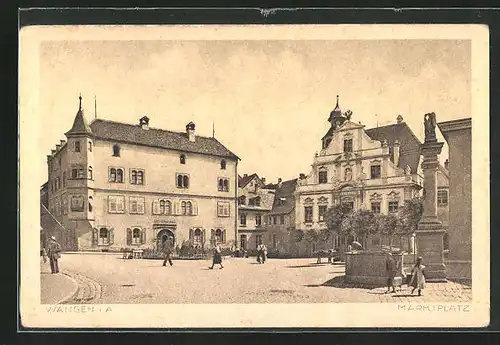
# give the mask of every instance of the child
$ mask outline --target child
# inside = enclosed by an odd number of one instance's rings
[[[409,286],[412,286],[412,294],[414,293],[415,289],[418,289],[418,296],[421,296],[421,291],[425,286],[425,277],[424,270],[425,266],[423,265],[422,264],[423,259],[422,257],[418,257],[416,262],[412,270],[412,275]]]

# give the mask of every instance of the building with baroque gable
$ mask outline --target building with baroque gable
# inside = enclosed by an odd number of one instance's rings
[[[196,135],[194,123],[188,122],[185,132],[175,132],[149,127],[150,118],[143,116],[136,125],[99,119],[95,119],[88,125],[83,113],[80,96],[80,105],[71,129],[65,133],[67,140],[62,140],[48,156],[47,209],[64,228],[56,235],[65,250],[117,250],[121,248],[149,244],[160,244],[171,236],[177,245],[189,239],[196,245],[209,245],[211,236],[215,234],[217,243],[233,245],[237,235],[238,157],[214,138]]]
[[[238,232],[239,248],[249,251],[255,250],[261,241],[265,243],[266,227],[266,215],[271,211],[274,200],[274,190],[265,188],[265,178],[261,178],[255,173],[253,174],[244,174],[243,177],[239,176],[238,181],[239,188],[238,199]]]
[[[321,230],[326,228],[325,215],[328,208],[334,204],[345,203],[355,210],[363,209],[385,214],[396,213],[403,202],[421,194],[422,186],[420,141],[399,114],[395,123],[374,128],[366,129],[364,125],[352,121],[352,113],[348,111],[343,113],[340,108],[337,95],[337,104],[328,119],[330,127],[321,141],[321,151],[313,156],[312,168],[309,174],[299,181],[295,194],[296,223],[295,227],[304,231],[311,229]],[[343,239],[344,243],[340,243],[340,239],[335,236],[330,242],[323,245],[327,248],[344,248],[355,238]],[[365,247],[380,246],[385,239],[375,236],[364,243]]]

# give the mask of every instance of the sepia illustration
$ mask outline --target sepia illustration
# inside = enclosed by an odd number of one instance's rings
[[[202,305],[253,306],[351,304],[409,308],[413,305],[454,305],[456,309],[472,308],[474,291],[486,282],[473,280],[473,247],[482,243],[473,236],[488,236],[490,229],[473,226],[473,177],[474,126],[488,118],[474,111],[473,48],[472,39],[337,38],[244,38],[198,39],[164,34],[161,39],[65,38],[39,41],[37,98],[33,103],[37,115],[36,152],[30,154],[37,173],[31,177],[39,185],[39,304],[51,308],[110,305],[164,305],[177,306]],[[30,242],[34,248],[35,234],[30,230]]]

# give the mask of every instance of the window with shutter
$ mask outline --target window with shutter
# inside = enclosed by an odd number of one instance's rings
[[[146,231],[144,228],[141,233],[141,243],[144,244],[146,243]]]
[[[145,199],[143,198],[138,198],[137,203],[137,213],[142,214],[146,213],[145,212]]]
[[[112,227],[109,231],[109,243],[110,245],[114,244],[114,230]]]
[[[189,229],[189,240],[192,241],[193,241],[194,234],[193,233],[193,229]]]
[[[191,203],[193,204],[193,215],[198,215],[198,206],[196,202]]]
[[[125,198],[124,196],[121,196],[117,197],[117,212],[122,213],[124,213],[125,207]]]
[[[222,230],[222,234],[223,238],[222,239],[223,243],[226,243],[226,230],[224,230],[226,229]]]
[[[202,234],[202,244],[203,246],[206,242],[206,231],[207,230],[203,229]]]
[[[153,215],[157,215],[160,214],[160,208],[159,201],[155,200],[154,202],[153,200],[152,207],[152,213]]]
[[[137,228],[134,228],[132,231],[132,243],[137,245],[141,243],[142,237],[141,229]]]
[[[98,245],[99,235],[99,233],[97,228],[93,228],[93,246]]]

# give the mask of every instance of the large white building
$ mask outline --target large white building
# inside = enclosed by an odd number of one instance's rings
[[[350,110],[342,114],[337,97],[337,105],[328,118],[331,126],[321,141],[321,150],[314,156],[310,173],[305,178],[299,179],[295,194],[296,209],[295,228],[305,231],[312,229],[320,230],[326,228],[324,214],[332,204],[345,203],[355,210],[363,209],[385,214],[396,213],[404,201],[420,194],[422,187],[422,176],[420,172],[421,157],[419,148],[421,143],[404,121],[403,117],[399,115],[393,124],[367,129],[363,124],[352,122]],[[342,244],[337,236],[323,247],[331,248],[347,246],[354,238],[344,239]],[[381,237],[370,238],[369,243],[364,243],[367,247],[380,245]]]
[[[65,133],[67,140],[62,140],[47,157],[48,171],[48,210],[65,229],[56,236],[66,250],[117,250],[121,248],[161,242],[171,235],[177,245],[188,239],[197,245],[210,245],[212,237],[216,237],[216,242],[230,246],[235,244],[237,228],[238,157],[214,138],[196,135],[194,122],[187,123],[186,132],[175,132],[149,127],[149,117],[143,116],[136,125],[97,119],[88,124],[83,114],[80,97],[80,105],[71,129]]]

